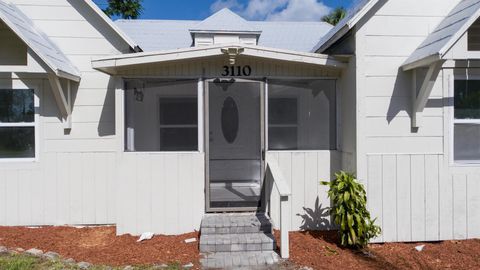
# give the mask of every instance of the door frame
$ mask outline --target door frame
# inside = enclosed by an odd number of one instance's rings
[[[266,170],[266,164],[265,160],[266,154],[266,138],[267,130],[266,126],[267,90],[267,79],[262,80],[238,78],[234,77],[219,77],[217,78],[204,79],[204,93],[203,97],[204,111],[204,139],[205,161],[205,209],[206,213],[227,212],[255,212],[264,211],[266,203],[264,193],[264,181]],[[209,118],[210,114],[209,105],[209,94],[210,92],[209,85],[217,79],[224,80],[229,80],[233,79],[237,82],[249,82],[258,83],[260,94],[260,138],[261,142],[260,147],[261,172],[260,183],[260,203],[259,207],[230,207],[220,208],[210,207],[210,148],[209,139],[210,132]]]

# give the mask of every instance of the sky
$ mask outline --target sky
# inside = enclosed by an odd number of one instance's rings
[[[232,9],[243,17],[250,20],[309,21],[318,21],[331,10],[336,7],[342,6],[346,8],[350,8],[356,0],[173,0],[143,0],[144,11],[139,19],[163,19],[192,20],[202,20],[209,16],[213,13],[225,7]],[[105,8],[107,0],[94,0],[100,7]]]

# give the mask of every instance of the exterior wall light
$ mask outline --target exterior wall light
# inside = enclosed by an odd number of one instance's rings
[[[244,48],[234,47],[231,47],[227,48],[223,48],[221,49],[222,53],[228,56],[229,58],[229,64],[231,65],[235,65],[236,61],[236,57],[244,52]]]

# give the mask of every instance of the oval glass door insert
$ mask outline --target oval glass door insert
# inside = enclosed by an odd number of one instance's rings
[[[238,134],[239,126],[239,113],[237,105],[235,101],[232,97],[227,97],[224,102],[221,114],[221,120],[222,130],[224,137],[228,143],[232,144],[235,140]]]

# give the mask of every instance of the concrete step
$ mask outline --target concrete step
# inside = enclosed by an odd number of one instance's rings
[[[244,267],[248,269],[254,269],[261,266],[272,265],[277,263],[281,260],[279,256],[276,252],[270,251],[263,251],[261,252],[218,252],[209,254],[205,254],[200,260],[204,270],[205,269],[235,269],[239,267]]]
[[[271,233],[265,233],[261,232],[253,233],[227,234],[214,234],[210,235],[202,233],[200,239],[200,252],[204,253],[209,252],[228,252],[251,251],[272,251],[275,249],[276,245],[274,237]]]
[[[271,233],[272,231],[272,225],[269,219],[263,214],[210,214],[212,215],[207,215],[203,218],[201,226],[201,233],[210,235],[215,234],[228,234],[251,233],[260,233],[258,232]]]

